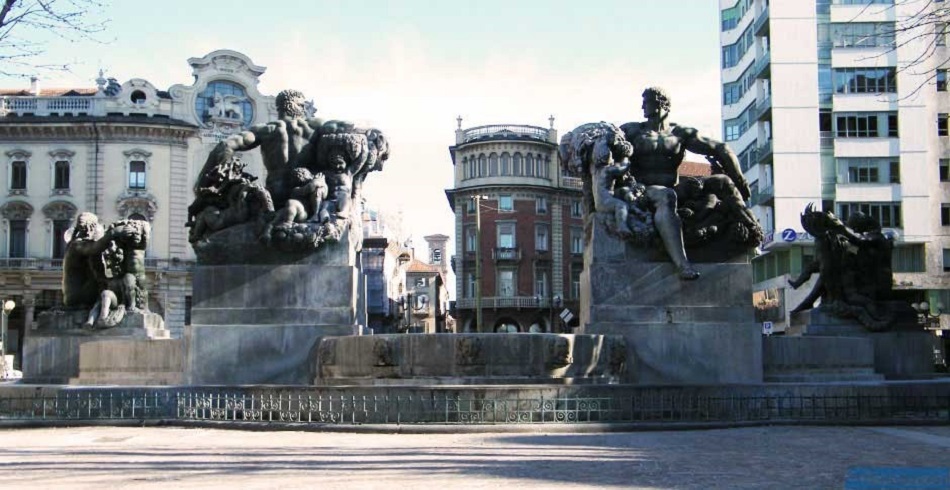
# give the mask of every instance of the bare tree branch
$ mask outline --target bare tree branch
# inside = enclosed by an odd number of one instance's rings
[[[108,27],[108,20],[102,18],[105,6],[102,0],[0,0],[0,74],[8,76],[33,76],[45,71],[69,71],[69,64],[49,63],[37,63],[36,58],[45,53],[52,37],[66,42],[88,41],[104,43],[100,36]]]

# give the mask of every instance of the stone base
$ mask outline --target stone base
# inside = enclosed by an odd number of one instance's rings
[[[294,384],[299,385],[311,384],[314,376],[312,355],[319,340],[325,336],[343,336],[352,334],[353,327],[348,325],[193,325],[186,326],[185,335],[189,345],[186,364],[186,383],[196,385]]]
[[[24,382],[42,384],[65,384],[80,376],[80,367],[82,363],[82,345],[120,340],[148,342],[148,340],[169,339],[170,335],[159,315],[151,312],[143,313],[133,312],[127,314],[119,326],[108,329],[96,330],[69,328],[62,328],[73,325],[76,318],[82,317],[85,322],[85,314],[80,311],[70,311],[39,318],[39,329],[27,333],[23,343],[22,366]]]
[[[181,339],[103,339],[98,341],[81,344],[79,348],[79,376],[69,379],[69,384],[86,385],[183,385],[184,357],[184,347]]]
[[[616,383],[623,370],[625,350],[622,339],[597,335],[519,334],[431,334],[413,335],[397,334],[323,339],[317,352],[314,385],[371,385],[538,384]]]
[[[902,318],[893,330],[881,332],[871,332],[866,329],[855,319],[842,319],[829,314],[820,307],[811,311],[810,323],[806,326],[804,337],[821,339],[852,338],[863,339],[873,351],[873,370],[888,379],[903,379],[917,377],[929,377],[934,371],[932,334],[924,330],[915,322]],[[833,355],[828,355],[828,362],[836,362]],[[829,345],[833,341],[825,340]],[[842,352],[837,355],[847,355]]]
[[[693,264],[702,277],[693,281],[682,281],[671,262],[651,260],[656,253],[637,248],[610,235],[594,220],[591,224],[591,240],[585,251],[585,269],[581,276],[581,322],[584,333],[624,336],[627,347],[627,371],[623,381],[635,384],[705,384],[762,382],[762,356],[761,327],[755,322],[751,299],[752,270],[748,258],[743,253],[727,262]]]
[[[766,382],[831,382],[854,381],[882,381],[884,376],[875,372],[875,359],[873,342],[868,337],[801,337],[772,336],[763,338],[764,377]]]

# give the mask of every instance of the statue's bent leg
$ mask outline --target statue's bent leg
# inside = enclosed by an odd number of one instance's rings
[[[671,259],[678,269],[680,274],[680,279],[691,280],[699,278],[699,273],[693,269],[686,256],[683,242],[682,223],[676,212],[676,195],[673,189],[660,186],[649,186],[646,191],[646,195],[652,202],[655,208],[654,221],[657,231]]]

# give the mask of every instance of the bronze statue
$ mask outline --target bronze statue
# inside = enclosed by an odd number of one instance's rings
[[[661,88],[651,87],[644,90],[642,108],[646,121],[626,123],[619,128],[607,123],[585,124],[563,136],[560,147],[560,156],[566,169],[584,176],[589,211],[607,214],[607,230],[637,245],[652,245],[656,238],[678,270],[680,278],[691,281],[700,275],[692,266],[686,252],[687,247],[718,248],[724,255],[757,247],[763,236],[761,228],[745,204],[751,193],[735,155],[725,144],[699,135],[697,130],[667,122],[671,100]],[[681,185],[678,170],[686,150],[706,156],[712,166],[712,175],[704,179],[693,179]]]
[[[800,275],[788,283],[796,290],[815,273],[819,274],[813,289],[791,313],[796,313],[814,308],[816,300],[821,299],[821,308],[835,316],[846,318],[856,318],[869,331],[881,331],[890,328],[901,313],[899,306],[908,307],[892,300],[893,284],[891,263],[893,243],[882,231],[880,224],[871,217],[859,212],[852,213],[846,226],[830,211],[816,211],[810,203],[800,217],[803,228],[814,237],[816,248],[815,260],[804,267]]]
[[[313,250],[327,240],[338,240],[354,218],[354,202],[360,202],[362,183],[369,172],[381,169],[389,154],[388,142],[380,130],[359,128],[348,122],[305,118],[304,97],[299,91],[286,90],[277,95],[279,120],[252,128],[224,140],[211,151],[195,186],[196,199],[189,208],[190,239],[197,252],[203,247],[217,251],[247,244],[207,243],[215,233],[233,226],[247,223],[255,227],[259,242],[280,251],[301,252]],[[264,188],[254,182],[255,177],[243,171],[244,166],[236,159],[236,153],[260,147],[267,173]]]
[[[90,309],[84,328],[107,328],[115,326],[122,320],[127,311],[148,311],[145,269],[145,253],[150,233],[150,226],[147,222],[138,220],[119,220],[103,231],[95,214],[84,212],[79,215],[68,243],[64,261],[63,287],[65,307],[72,309]]]

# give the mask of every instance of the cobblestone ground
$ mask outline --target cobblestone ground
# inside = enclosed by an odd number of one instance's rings
[[[298,432],[252,432],[214,429],[101,427],[0,430],[0,486],[7,488],[193,488],[197,487],[268,488],[587,488],[602,487],[647,488],[843,488],[849,471],[857,467],[950,467],[950,426],[933,427],[773,427],[686,431],[585,434],[366,434]]]

